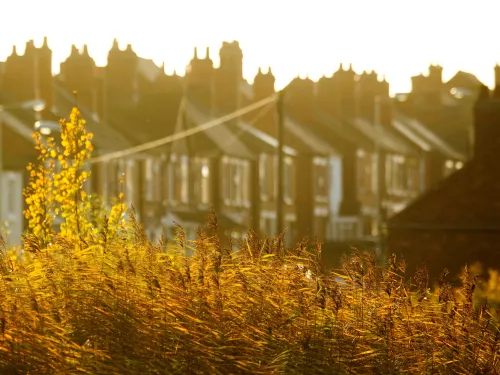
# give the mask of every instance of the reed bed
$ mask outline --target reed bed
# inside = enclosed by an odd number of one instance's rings
[[[407,275],[404,262],[391,256],[386,266],[378,266],[372,253],[355,251],[344,258],[341,269],[329,272],[323,268],[320,242],[309,248],[306,241],[286,250],[283,245],[283,235],[275,238],[261,238],[251,231],[239,246],[221,245],[216,215],[211,213],[204,228],[199,228],[196,241],[188,241],[181,227],[174,239],[152,242],[147,239],[132,210],[127,217],[122,194],[110,210],[99,208],[80,188],[91,173],[84,168],[92,150],[92,134],[87,133],[76,107],[68,120],[61,120],[62,142],[58,146],[54,140],[42,141],[40,134],[33,135],[40,162],[28,167],[32,179],[25,192],[29,227],[22,244],[22,252],[7,248],[0,237],[0,374],[289,374],[499,374],[500,310],[493,311],[486,300],[476,303],[474,296],[477,280],[465,267],[462,277],[462,287],[457,291],[445,280],[446,272],[439,278],[437,292],[430,292],[428,274],[423,266],[413,275]],[[53,222],[58,215],[63,221],[59,232],[55,232]]]
[[[342,270],[326,273],[321,266],[321,246],[307,252],[302,245],[285,251],[280,238],[260,239],[252,232],[236,251],[221,247],[215,235],[216,217],[211,216],[208,230],[200,230],[196,242],[187,242],[181,229],[173,244],[163,239],[156,243],[148,242],[136,223],[130,236],[119,237],[103,246],[102,237],[81,247],[58,237],[47,248],[34,250],[28,239],[25,245],[29,249],[21,260],[8,252],[0,260],[0,374],[352,374],[496,374],[500,369],[498,311],[492,313],[486,301],[476,306],[473,302],[475,280],[464,270],[461,294],[457,296],[449,284],[441,279],[438,295],[430,295],[426,270],[421,268],[413,278],[405,278],[404,265],[392,256],[387,267],[379,267],[370,253],[356,252],[344,258]],[[186,246],[193,246],[194,256],[183,256]]]

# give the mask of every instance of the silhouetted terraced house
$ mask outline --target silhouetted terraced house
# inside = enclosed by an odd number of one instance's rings
[[[76,103],[86,121],[86,128],[95,135],[93,156],[100,156],[111,152],[123,150],[137,144],[137,140],[127,135],[119,128],[111,126],[105,112],[106,100],[102,103],[105,92],[103,69],[97,66],[88,53],[87,45],[84,45],[81,52],[73,45],[69,57],[60,65],[60,72],[53,80],[53,88],[55,104],[55,111],[60,118],[67,117]],[[112,204],[122,191],[128,206],[134,206],[138,211],[139,217],[143,216],[143,205],[140,187],[143,181],[140,166],[144,158],[150,157],[150,153],[142,153],[104,161],[92,165],[92,173],[89,183],[91,191],[103,199],[106,204]],[[77,91],[76,100],[72,91]]]
[[[309,127],[335,147],[342,156],[341,161],[336,167],[342,171],[341,204],[332,208],[330,240],[341,241],[349,237],[340,228],[357,228],[350,235],[350,239],[374,240],[386,219],[401,210],[421,193],[430,187],[432,179],[439,179],[444,177],[444,168],[451,160],[455,169],[467,158],[410,114],[403,115],[397,106],[399,102],[389,98],[389,85],[385,80],[379,81],[376,72],[357,74],[350,67],[345,71],[342,66],[330,77],[321,77],[316,86],[316,98],[308,101],[314,109],[301,109],[294,105],[293,110],[308,114],[314,118],[308,120]],[[433,173],[435,164],[439,164],[439,173]],[[380,156],[380,164],[376,161]]]
[[[27,164],[36,160],[36,155],[33,148],[34,144],[31,135],[34,129],[35,122],[41,120],[54,120],[52,86],[51,60],[52,54],[45,37],[40,47],[36,47],[33,40],[27,41],[24,54],[19,54],[15,47],[2,65],[2,76],[0,90],[1,104],[5,110],[0,111],[0,126],[2,126],[2,134],[0,148],[2,155],[2,180],[0,186],[2,203],[1,207],[0,218],[9,221],[10,239],[13,243],[19,243],[20,235],[25,225],[23,210],[25,206],[22,190],[26,183],[28,176],[26,169]],[[42,100],[45,104],[44,109],[36,113],[29,103]]]
[[[332,190],[331,211],[328,240],[333,241],[358,240],[373,240],[377,233],[379,217],[382,211],[378,209],[378,198],[386,211],[397,210],[418,193],[418,176],[414,176],[418,165],[419,151],[413,144],[395,131],[390,124],[392,117],[387,81],[379,82],[375,73],[364,74],[358,77],[351,67],[345,71],[342,66],[333,76],[321,78],[314,89],[309,82],[308,101],[298,95],[296,99],[303,104],[292,102],[289,109],[296,118],[301,117],[303,122],[308,124],[308,128],[337,150],[337,157],[332,157],[330,165],[331,175],[335,177],[332,182],[338,186]],[[406,176],[417,178],[417,183],[403,188],[396,192],[389,189],[399,179],[404,180]],[[379,117],[380,127],[375,124],[375,96],[382,98]],[[379,147],[382,162],[379,169],[376,163],[377,147]],[[399,161],[397,168],[392,168],[395,161]],[[378,195],[379,182],[382,193]],[[405,177],[398,175],[406,172]]]
[[[290,193],[285,193],[285,206],[289,211],[285,216],[285,226],[295,228],[293,235],[294,240],[301,240],[306,236],[312,241],[315,235],[322,239],[326,238],[330,213],[330,202],[332,198],[332,191],[336,190],[331,184],[331,176],[329,167],[330,157],[338,156],[335,150],[319,136],[310,130],[306,115],[307,111],[309,91],[312,87],[312,82],[308,80],[293,80],[286,88],[284,108],[285,112],[284,125],[284,143],[297,151],[293,166],[291,159],[289,166],[285,163],[285,175],[288,167],[293,177],[288,188]],[[274,78],[271,72],[265,73],[259,71],[254,81],[253,88],[253,98],[255,102],[274,94]],[[256,121],[255,127],[277,139],[277,129],[278,129],[276,113],[270,112]],[[276,228],[276,216],[269,215],[269,224],[272,228]],[[262,164],[271,162],[277,169],[277,162],[275,156],[270,160],[261,160]],[[297,116],[290,112],[290,107],[298,107]],[[290,194],[292,199],[288,198]],[[294,101],[293,105],[290,100]]]
[[[252,111],[249,115],[214,127],[173,145],[177,152],[187,154],[204,163],[196,174],[206,172],[211,195],[197,217],[192,215],[196,208],[191,207],[183,212],[177,209],[173,213],[177,215],[191,218],[191,228],[194,223],[203,224],[208,213],[209,205],[213,205],[219,216],[222,233],[240,240],[250,228],[262,234],[274,235],[276,215],[276,158],[277,140],[258,129],[253,123],[275,113],[274,105]],[[221,51],[221,63],[218,69],[213,68],[208,49],[204,59],[199,59],[196,52],[187,70],[186,81],[186,98],[181,111],[184,128],[200,125],[252,103],[253,99],[252,89],[243,79],[240,68],[232,65],[242,65],[242,54],[237,42],[223,44]],[[295,230],[296,213],[294,207],[294,191],[292,191],[294,172],[293,157],[296,151],[285,146],[285,219],[288,229],[290,244]],[[274,77],[270,87],[271,92],[268,96],[274,93]],[[184,148],[179,151],[180,143]]]
[[[454,133],[453,126],[440,124],[436,118],[425,113],[425,106],[433,107],[434,113],[464,113],[467,102],[443,86],[439,69],[433,69],[428,77],[415,79],[414,90],[404,100],[390,100],[388,82],[379,81],[375,72],[359,74],[341,67],[330,77],[324,77],[315,83],[308,79],[294,79],[285,90],[285,136],[284,223],[288,230],[288,242],[317,234],[322,239],[333,241],[372,239],[377,234],[379,214],[391,216],[449,172],[458,168],[467,159],[463,147],[469,140],[461,130]],[[183,77],[165,74],[164,66],[158,67],[150,60],[138,57],[130,45],[121,51],[115,39],[109,52],[106,66],[97,68],[85,45],[80,53],[74,46],[55,79],[50,75],[51,53],[46,41],[40,50],[32,47],[31,41],[24,57],[15,53],[3,64],[2,93],[7,102],[36,97],[43,97],[51,108],[40,115],[42,119],[55,119],[68,114],[74,102],[72,91],[78,91],[78,103],[91,131],[95,133],[96,153],[101,154],[156,140],[210,121],[275,94],[274,77],[270,69],[264,74],[260,69],[251,86],[242,77],[243,54],[238,42],[224,42],[219,52],[220,66],[215,69],[208,48],[204,57],[199,57],[196,49]],[[277,117],[275,103],[234,120],[176,142],[123,158],[93,164],[92,189],[107,199],[119,194],[121,178],[125,177],[124,192],[128,203],[136,207],[150,237],[156,237],[164,228],[171,233],[174,220],[186,226],[192,239],[195,227],[204,223],[209,207],[214,205],[219,216],[221,232],[240,239],[250,227],[262,234],[273,235],[276,230],[277,188]],[[28,128],[32,126],[34,115],[23,110],[19,115],[27,125],[23,134],[8,134],[8,155],[24,167],[27,159],[35,157],[31,147],[15,146],[20,142],[27,142]],[[471,85],[469,76],[461,74],[447,83],[462,90]],[[376,161],[379,153],[382,161],[378,169]],[[455,136],[450,141],[442,139],[451,134]]]
[[[169,204],[167,225],[174,220],[192,232],[189,237],[193,238],[196,227],[204,225],[210,209],[213,206],[217,214],[221,234],[236,239],[242,239],[249,229],[266,234],[266,230],[261,230],[265,222],[269,202],[259,195],[264,189],[255,182],[264,176],[269,179],[273,177],[272,169],[262,172],[262,157],[271,157],[275,155],[277,142],[245,122],[239,122],[219,125],[210,129],[174,143],[171,148],[169,173],[171,184],[169,191],[175,192]],[[185,105],[181,106],[182,124],[177,130],[181,131],[203,124],[215,118],[186,99]],[[285,148],[287,155],[292,158],[295,151]],[[270,211],[274,213],[276,209],[273,204]],[[175,165],[180,162],[181,168]],[[287,185],[292,182],[287,180]]]
[[[434,188],[426,192],[405,209],[389,221],[388,247],[391,252],[403,255],[411,272],[424,261],[427,265],[431,276],[436,279],[444,268],[448,268],[454,281],[462,266],[480,262],[484,268],[498,269],[500,265],[499,259],[500,223],[500,176],[499,161],[500,139],[500,80],[497,79],[493,97],[486,87],[482,86],[474,111],[474,140],[473,157],[463,168],[453,173]]]
[[[465,159],[470,158],[472,150],[473,136],[473,123],[472,118],[473,106],[477,93],[477,86],[481,83],[471,73],[459,72],[446,83],[442,80],[442,67],[430,65],[428,76],[421,75],[412,77],[412,89],[410,93],[405,95],[400,95],[395,103],[399,113],[417,120],[444,142],[452,149],[461,155],[453,157],[449,155],[432,155],[433,172],[429,178],[428,184],[431,186],[437,183],[455,168],[450,165],[462,165]]]
[[[62,117],[67,116],[75,102],[72,92],[77,91],[77,104],[87,122],[87,126],[95,135],[95,156],[125,149],[151,139],[144,137],[148,132],[137,132],[132,129],[139,124],[146,130],[145,121],[134,123],[135,112],[128,109],[126,114],[121,113],[121,109],[116,103],[107,101],[107,95],[114,95],[113,91],[107,85],[106,68],[97,67],[94,61],[89,55],[85,44],[81,53],[74,45],[70,55],[61,65],[60,74],[54,78],[54,90],[58,103],[58,114]],[[93,165],[91,183],[93,191],[102,197],[106,203],[111,203],[123,191],[128,206],[134,205],[141,220],[146,215],[147,204],[143,198],[144,172],[143,166],[146,160],[158,156],[158,150],[152,150],[147,152],[99,162]],[[112,48],[114,55],[114,63],[120,65],[120,61],[116,58],[116,42]],[[129,49],[125,51],[126,62],[130,62],[129,54],[134,53]],[[120,95],[119,99],[126,103],[125,97]],[[111,82],[118,79],[111,74]]]
[[[305,235],[331,239],[372,238],[376,233],[378,214],[377,207],[376,144],[380,145],[383,161],[380,169],[383,207],[389,216],[400,209],[426,187],[430,172],[427,163],[429,146],[418,137],[419,131],[411,131],[416,119],[410,116],[405,117],[393,109],[388,97],[388,85],[386,81],[379,82],[374,72],[357,75],[350,67],[347,71],[341,68],[330,78],[322,78],[316,86],[311,80],[294,80],[286,90],[295,94],[287,96],[285,130],[285,142],[297,150],[299,157],[293,162],[287,158],[286,167],[296,172],[294,185],[284,187],[299,199],[287,199],[285,205],[286,227],[302,228],[294,233],[293,238],[298,239]],[[149,60],[138,58],[130,46],[121,52],[116,41],[110,51],[108,64],[105,69],[104,88],[108,98],[104,107],[110,123],[129,137],[141,142],[172,134],[177,120],[179,106],[185,91],[188,100],[184,108],[190,108],[185,125],[200,124],[200,117],[208,120],[274,94],[274,78],[271,72],[265,73],[259,72],[252,87],[242,77],[242,52],[237,42],[223,43],[220,53],[220,67],[215,70],[207,48],[205,57],[199,58],[196,48],[185,77],[167,76]],[[159,186],[153,189],[142,186],[143,205],[154,211],[154,226],[159,225],[158,217],[172,212],[164,196],[168,185],[166,176],[162,185],[156,174],[170,164],[164,150],[158,150],[158,157],[143,164],[144,186]],[[276,220],[276,202],[266,202],[260,215],[252,214],[252,226],[266,233],[274,233]],[[269,110],[255,123],[255,127],[275,138],[277,126],[275,110]],[[260,155],[259,160],[260,170],[276,173],[276,155]],[[441,153],[461,159],[444,145],[431,132],[429,136]],[[380,108],[380,130],[375,127],[375,99],[377,95],[383,99]],[[189,226],[200,219],[207,212],[201,211],[196,221],[190,216]],[[249,122],[255,114],[250,112],[241,118]],[[236,122],[224,126],[233,131]],[[260,154],[255,145],[249,153]],[[277,187],[273,187],[268,196],[275,195]],[[214,195],[212,203],[218,206],[218,198]],[[140,123],[141,132],[134,131]],[[145,194],[147,190],[158,194]],[[247,191],[257,191],[254,186]]]
[[[76,101],[71,90],[65,89],[61,84],[60,77],[52,78],[52,68],[51,51],[45,38],[42,47],[36,48],[32,40],[27,43],[25,54],[19,56],[15,49],[4,64],[3,84],[0,89],[3,95],[5,108],[1,115],[3,133],[1,149],[3,156],[4,182],[5,186],[2,190],[2,198],[11,203],[1,205],[8,210],[1,216],[9,219],[13,238],[19,239],[25,224],[23,213],[25,206],[22,191],[28,179],[26,168],[28,163],[36,161],[32,135],[36,121],[51,121],[49,135],[58,138],[58,133],[56,129],[59,118],[67,118]],[[84,86],[79,86],[83,88],[82,102],[79,106],[86,120],[88,130],[94,134],[95,155],[123,149],[132,145],[120,133],[103,124],[93,110],[88,109],[86,105],[92,105],[92,95],[87,93]],[[92,184],[95,190],[106,197],[107,189],[99,177],[104,171],[95,166],[93,179],[84,187],[90,190]],[[45,110],[36,113],[31,107],[20,107],[20,104],[33,101],[35,99],[42,99],[45,103]],[[76,75],[86,73],[78,61],[72,74],[63,70],[66,79],[71,80]],[[92,73],[89,68],[87,78],[92,78]],[[82,85],[87,81],[81,80],[78,84]],[[73,49],[73,58],[77,57]],[[83,56],[87,55],[84,48]],[[126,162],[122,159],[120,165]]]

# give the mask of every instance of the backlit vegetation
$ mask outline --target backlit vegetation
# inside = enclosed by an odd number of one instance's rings
[[[209,216],[206,229],[198,231],[198,239],[193,242],[186,241],[182,228],[171,242],[163,238],[156,243],[148,241],[136,221],[133,211],[126,220],[122,194],[108,211],[96,208],[82,188],[90,174],[86,164],[92,150],[92,136],[86,130],[76,108],[68,119],[61,122],[62,135],[60,144],[35,134],[34,138],[39,155],[38,165],[29,165],[31,180],[26,192],[28,231],[24,238],[22,255],[0,243],[4,254],[0,261],[0,374],[403,374],[494,374],[499,372],[500,334],[497,314],[487,303],[474,303],[475,280],[465,269],[462,288],[457,293],[441,278],[437,293],[431,294],[425,268],[412,277],[405,276],[405,263],[391,257],[386,268],[378,267],[370,254],[356,252],[344,259],[343,268],[336,273],[325,271],[321,264],[321,245],[307,251],[303,243],[284,251],[281,238],[261,239],[251,232],[236,252],[220,245],[215,214]],[[195,251],[192,257],[183,256],[188,246]],[[53,230],[56,220],[61,220],[60,231]]]

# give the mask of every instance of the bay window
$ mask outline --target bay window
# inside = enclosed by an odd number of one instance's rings
[[[328,162],[325,158],[321,158],[317,157],[319,158],[314,158],[313,163],[313,173],[315,185],[314,187],[316,192],[316,201],[324,201],[328,199],[328,171],[327,166]]]
[[[284,160],[284,199],[287,204],[292,204],[294,197],[294,180],[293,159],[290,157],[286,157]]]
[[[134,193],[135,195],[134,186],[135,179],[134,176],[134,170],[135,165],[133,160],[127,160],[126,162],[125,179],[125,198],[127,205],[131,206],[134,202]]]
[[[248,206],[250,203],[250,189],[249,185],[250,181],[250,164],[247,160],[231,159],[226,157],[222,159],[222,164],[224,176],[223,185],[223,196],[226,203],[235,206]]]
[[[153,177],[154,173],[153,166],[153,161],[151,158],[147,158],[149,159],[146,159],[144,164],[145,172],[144,170],[145,178],[145,198],[148,202],[153,200],[154,192],[154,184]]]
[[[261,154],[259,157],[259,178],[260,196],[261,200],[266,201],[269,197],[269,177],[268,169],[269,157],[265,154]]]
[[[189,165],[189,157],[185,155],[180,156],[172,155],[168,167],[168,199],[172,204],[179,203],[187,204],[189,201],[189,184],[190,180],[189,175],[190,170]]]
[[[209,159],[203,158],[197,158],[195,165],[195,192],[198,202],[202,204],[210,204],[210,163]]]
[[[400,194],[407,191],[408,187],[408,176],[409,174],[408,165],[405,161],[405,157],[400,155],[388,155],[386,159],[386,183],[388,192],[395,194]]]
[[[179,202],[186,204],[189,202],[189,158],[185,155],[180,156],[180,164],[178,170],[178,198]]]

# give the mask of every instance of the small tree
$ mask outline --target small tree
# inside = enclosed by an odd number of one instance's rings
[[[92,223],[91,214],[98,207],[94,207],[92,197],[85,192],[84,187],[85,182],[90,178],[91,171],[87,164],[93,152],[93,134],[86,130],[85,123],[78,108],[74,106],[69,118],[60,120],[60,144],[56,143],[53,137],[43,138],[39,132],[34,133],[35,148],[39,155],[37,164],[30,164],[27,168],[30,173],[30,181],[24,192],[26,198],[27,208],[24,213],[28,221],[28,234],[31,238],[30,243],[35,243],[40,248],[44,248],[54,240],[54,223],[56,218],[61,218],[61,223],[59,236],[74,240],[76,245],[80,247],[80,241],[99,231]],[[126,210],[123,193],[121,193],[116,204],[113,205],[106,226],[109,233],[117,231],[123,224],[124,213]]]

